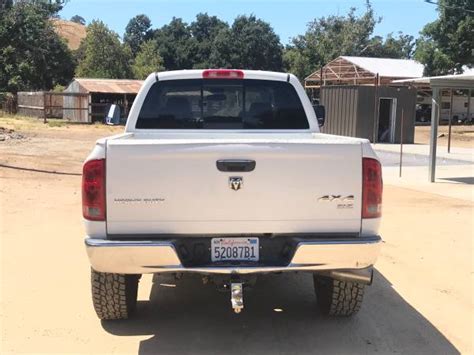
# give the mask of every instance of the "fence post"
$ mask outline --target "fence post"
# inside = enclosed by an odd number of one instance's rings
[[[400,150],[400,154],[399,173],[399,177],[402,177],[402,167],[403,149],[403,145],[404,121],[404,110],[402,107],[401,120],[401,135]]]
[[[429,182],[435,182],[436,170],[436,160],[437,144],[438,124],[439,126],[440,107],[441,97],[440,88],[436,86],[432,88],[432,106],[431,123],[430,146],[429,174]]]
[[[372,143],[378,143],[378,126],[379,106],[378,90],[379,84],[379,74],[377,73],[374,79],[375,79],[374,92],[374,112],[373,133],[373,139]]]
[[[92,123],[92,107],[91,98],[91,94],[89,94],[88,97],[88,119],[89,123]]]
[[[453,89],[450,89],[450,102],[449,119],[449,123],[448,142],[448,146],[447,150],[449,154],[450,153],[451,143],[452,123],[452,118],[453,94]]]
[[[46,92],[43,92],[43,114],[44,122],[42,123],[46,124],[47,122],[47,118],[46,109],[47,105],[46,100],[47,102],[46,97]]]

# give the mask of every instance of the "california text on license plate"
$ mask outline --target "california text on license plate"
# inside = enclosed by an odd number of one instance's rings
[[[237,261],[259,261],[259,238],[212,238],[211,243],[211,257],[213,262],[222,261],[228,261],[232,260]]]

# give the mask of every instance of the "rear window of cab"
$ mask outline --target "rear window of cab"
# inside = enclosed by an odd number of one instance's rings
[[[181,80],[159,81],[153,84],[146,96],[138,117],[136,125],[136,129],[256,129],[260,130],[271,129],[309,129],[309,124],[302,103],[295,89],[290,83],[277,81],[244,79],[189,79]]]

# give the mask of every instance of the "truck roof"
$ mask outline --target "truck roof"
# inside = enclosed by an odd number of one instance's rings
[[[229,70],[242,72],[244,76],[243,78],[246,79],[274,80],[277,81],[289,81],[290,77],[294,77],[294,75],[286,73],[278,72],[267,71],[253,70],[231,69],[193,69],[191,70],[181,70],[161,72],[154,73],[155,77],[159,80],[168,80],[191,79],[199,79],[203,77],[203,72],[208,71],[218,71],[220,70],[225,71]]]

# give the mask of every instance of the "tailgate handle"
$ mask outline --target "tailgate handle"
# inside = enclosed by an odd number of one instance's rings
[[[253,160],[235,160],[231,159],[233,160],[220,160],[216,161],[216,165],[218,170],[224,172],[250,172],[254,170],[257,163]]]

